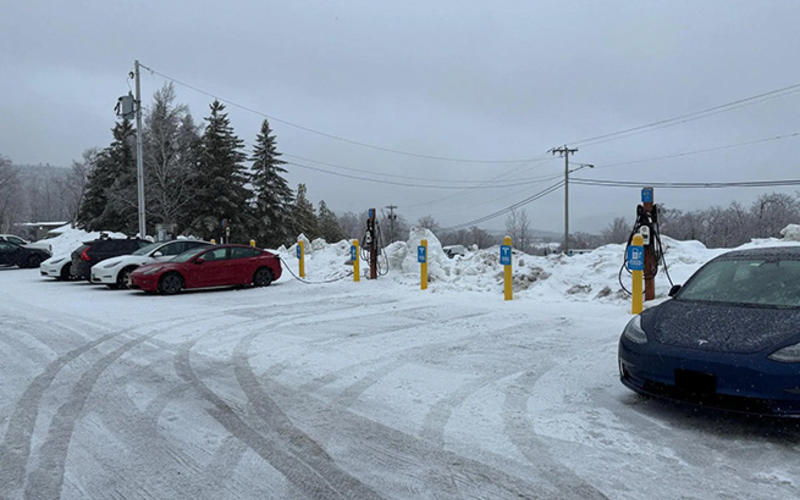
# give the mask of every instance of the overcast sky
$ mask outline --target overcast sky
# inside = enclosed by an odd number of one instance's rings
[[[202,2],[194,0],[159,2],[3,2],[0,8],[0,153],[17,163],[68,165],[87,148],[110,143],[116,98],[129,90],[127,75],[136,59],[162,73],[286,121],[364,143],[431,156],[496,160],[546,157],[548,148],[717,105],[800,82],[800,1],[518,1],[472,2],[454,1],[355,2],[304,1]],[[780,98],[618,140],[580,147],[571,161],[598,165],[574,176],[649,181],[705,181],[800,178],[800,137],[633,165],[601,168],[605,165],[751,141],[800,131],[800,92]],[[542,178],[563,175],[563,160],[557,158],[523,164],[438,161],[363,148],[271,121],[281,152],[375,173],[367,174],[322,166],[325,170],[414,184],[472,180]],[[338,212],[395,204],[410,222],[429,213],[445,226],[481,217],[547,187],[557,179],[500,188],[459,191],[369,183],[289,165],[288,181],[307,183],[312,201],[323,199]],[[616,216],[631,217],[639,196],[638,190],[575,186],[570,191],[572,229],[597,232]],[[656,189],[656,201],[685,210],[738,200],[748,203],[761,193],[757,189],[676,191]],[[562,189],[525,207],[536,228],[559,231],[564,227]],[[238,135],[251,145],[263,117],[229,105],[229,116]],[[177,84],[178,101],[188,104],[197,122],[206,116],[211,98]],[[146,102],[165,79],[143,71],[142,86]],[[503,217],[482,225],[487,228],[503,228]]]

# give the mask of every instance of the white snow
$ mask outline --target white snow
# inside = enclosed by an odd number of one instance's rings
[[[271,287],[192,293],[168,297],[41,279],[35,270],[0,270],[0,451],[11,450],[24,467],[15,469],[0,457],[0,497],[19,498],[28,487],[30,496],[76,498],[131,497],[282,497],[327,496],[362,497],[365,487],[386,498],[476,497],[623,498],[798,498],[800,483],[800,426],[792,422],[764,421],[697,411],[635,396],[617,381],[616,341],[630,314],[617,280],[624,246],[611,244],[575,257],[514,254],[515,298],[504,302],[498,247],[470,252],[465,257],[447,258],[434,234],[414,228],[407,241],[390,244],[381,258],[387,276],[353,283],[348,242],[305,241],[307,281],[340,280],[318,285],[299,283],[287,272]],[[672,279],[679,284],[705,262],[726,250],[665,238]],[[416,247],[423,238],[428,240],[430,282],[428,291],[420,290]],[[50,242],[66,253],[93,235],[69,229]],[[780,239],[750,241],[744,248],[799,244]],[[296,274],[295,247],[276,250]],[[663,297],[670,286],[662,270],[657,279],[657,293]]]

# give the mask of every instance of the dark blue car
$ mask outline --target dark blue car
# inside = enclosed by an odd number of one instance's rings
[[[620,339],[618,355],[621,382],[638,393],[718,408],[751,413],[800,416],[800,247],[777,247],[728,252],[710,261],[695,273],[683,287],[675,286],[669,293],[673,298],[634,317],[627,325]]]

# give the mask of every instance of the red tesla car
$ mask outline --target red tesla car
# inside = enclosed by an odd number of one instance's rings
[[[175,294],[184,289],[188,289],[243,285],[266,286],[281,276],[282,269],[278,256],[264,250],[243,245],[219,245],[210,247],[195,248],[179,254],[169,261],[142,266],[130,274],[131,286],[147,292],[159,292],[163,294]]]

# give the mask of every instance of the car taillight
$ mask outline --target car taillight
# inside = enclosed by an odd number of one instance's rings
[[[88,256],[88,250],[92,247],[88,247],[84,249],[80,256],[81,259],[88,262],[89,261],[92,259]]]

